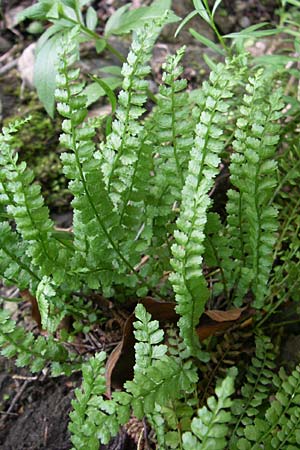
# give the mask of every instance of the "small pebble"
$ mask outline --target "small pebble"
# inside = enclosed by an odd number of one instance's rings
[[[247,16],[243,16],[239,21],[239,23],[242,28],[246,28],[250,26],[251,23],[249,18]]]

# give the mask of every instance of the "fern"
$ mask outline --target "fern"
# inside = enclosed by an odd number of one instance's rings
[[[105,358],[103,352],[95,357],[90,359],[83,368],[83,384],[82,389],[76,391],[77,401],[73,403],[74,410],[71,414],[72,425],[70,425],[70,429],[75,436],[72,442],[79,449],[89,445],[89,440],[97,428],[97,436],[103,444],[108,443],[111,438],[117,434],[120,426],[125,424],[129,420],[131,408],[137,418],[147,417],[153,425],[164,422],[163,415],[159,408],[168,401],[181,398],[188,393],[193,391],[197,378],[196,369],[192,364],[191,360],[183,361],[179,365],[176,358],[166,355],[167,347],[161,343],[163,336],[163,331],[158,329],[158,321],[152,321],[150,315],[140,303],[136,308],[135,313],[137,320],[134,324],[136,341],[135,348],[136,360],[133,380],[125,382],[125,392],[114,392],[111,399],[104,399],[105,386],[103,362]],[[80,422],[80,433],[78,428]]]
[[[300,369],[298,365],[290,376],[286,376],[285,371],[280,371],[278,376],[274,380],[278,388],[275,398],[266,412],[264,418],[260,418],[256,417],[252,422],[248,424],[244,430],[244,438],[240,439],[237,446],[238,450],[259,450],[263,444],[265,450],[282,449],[286,449],[295,450],[299,448],[300,440],[300,416],[299,409],[300,387]]]
[[[220,161],[219,155],[223,148],[222,129],[226,120],[226,116],[229,106],[227,99],[232,97],[231,87],[235,82],[231,70],[232,66],[229,62],[226,67],[220,64],[210,76],[210,82],[203,82],[203,93],[199,103],[201,111],[199,122],[196,127],[196,134],[194,146],[191,151],[186,181],[182,193],[182,202],[180,210],[180,215],[176,222],[177,228],[174,233],[176,243],[172,245],[173,258],[171,264],[174,270],[170,278],[176,297],[177,306],[176,310],[180,315],[179,325],[182,336],[191,352],[200,357],[198,339],[195,333],[195,328],[204,309],[208,296],[208,292],[201,268],[204,250],[203,244],[207,210],[211,202],[208,194],[213,185],[214,179],[217,174]]]
[[[231,238],[232,255],[236,262],[236,266],[239,274],[237,280],[236,304],[240,305],[243,297],[251,286],[254,297],[254,306],[260,308],[263,304],[264,298],[267,293],[268,280],[273,260],[272,251],[275,240],[275,232],[278,228],[277,219],[277,210],[269,202],[276,184],[276,162],[272,160],[279,137],[278,133],[279,125],[274,122],[282,116],[279,110],[283,108],[280,89],[266,97],[267,84],[271,81],[264,79],[260,70],[254,78],[250,78],[246,89],[248,94],[244,96],[244,103],[240,110],[241,116],[237,122],[237,128],[233,144],[235,151],[232,156],[230,165],[231,181],[238,191],[230,190],[228,194],[228,232]]]
[[[10,317],[7,311],[0,309],[0,339],[1,355],[10,358],[17,356],[16,362],[17,366],[21,367],[28,366],[32,372],[39,372],[50,362],[52,375],[57,376],[64,373],[69,374],[80,367],[80,360],[76,361],[76,354],[68,353],[63,345],[56,341],[51,337],[46,338],[41,336],[35,338],[33,334],[25,331],[22,327],[18,327],[15,322]]]
[[[72,203],[74,210],[74,242],[76,249],[74,268],[87,267],[83,273],[90,287],[96,288],[100,284],[105,292],[109,292],[112,282],[113,267],[118,266],[121,274],[128,268],[134,273],[133,268],[123,255],[112,236],[123,235],[118,227],[118,216],[113,210],[112,204],[103,182],[99,177],[100,167],[99,161],[94,157],[95,145],[92,140],[95,135],[95,124],[87,122],[83,123],[87,113],[85,97],[82,93],[84,85],[77,82],[79,70],[72,68],[77,56],[77,45],[76,35],[79,31],[75,28],[67,41],[58,70],[56,97],[58,101],[58,110],[65,119],[62,125],[64,133],[61,137],[61,143],[72,152],[62,154],[65,175],[72,180],[69,184],[69,188],[74,196]],[[97,236],[92,232],[97,228]]]
[[[76,450],[95,450],[99,448],[99,440],[104,443],[108,443],[111,437],[117,434],[120,426],[128,421],[130,416],[129,411],[129,397],[124,393],[115,393],[113,400],[104,400],[103,395],[106,389],[106,385],[104,375],[104,363],[106,355],[103,351],[93,357],[86,363],[82,367],[83,381],[81,389],[75,389],[76,400],[71,401],[74,409],[70,414],[71,421],[69,425],[69,429],[72,434],[71,440]],[[116,399],[120,400],[118,403]]]
[[[213,371],[200,402],[198,374],[210,356],[200,345],[196,329],[210,295],[209,308],[252,303],[257,310],[267,309],[260,326],[289,294],[298,297],[299,241],[298,199],[291,198],[291,206],[283,208],[282,186],[290,185],[296,193],[296,173],[279,160],[279,170],[274,156],[279,140],[282,103],[281,81],[274,72],[271,79],[268,71],[253,71],[244,92],[244,75],[248,67],[244,55],[214,66],[209,78],[200,89],[189,96],[180,64],[184,49],[169,57],[163,67],[163,81],[155,98],[157,103],[146,117],[149,65],[152,49],[161,27],[167,19],[167,13],[159,20],[151,20],[134,34],[132,46],[122,72],[124,79],[111,129],[107,127],[106,140],[97,148],[96,141],[100,119],[88,119],[85,86],[76,67],[81,30],[75,27],[67,35],[59,61],[56,94],[58,112],[63,116],[61,143],[66,150],[61,157],[73,199],[74,220],[71,234],[56,230],[31,172],[19,159],[14,147],[13,136],[27,121],[18,121],[3,130],[0,142],[0,274],[6,284],[15,284],[36,296],[43,328],[52,335],[66,315],[74,318],[72,335],[87,329],[94,304],[90,298],[91,290],[98,290],[106,297],[123,299],[150,294],[175,298],[179,319],[176,331],[167,335],[140,303],[135,310],[135,362],[133,379],[126,382],[123,390],[106,397],[104,353],[96,354],[84,362],[51,336],[38,338],[17,326],[5,311],[0,311],[0,341],[3,356],[16,357],[18,366],[27,365],[35,372],[50,364],[54,375],[82,368],[83,381],[81,389],[76,390],[70,426],[73,446],[77,449],[96,449],[110,440],[133,414],[139,420],[146,419],[155,431],[158,448],[254,450],[263,446],[267,449],[297,448],[300,438],[298,405],[300,396],[300,368],[296,369],[289,378],[282,370],[276,377],[272,344],[269,338],[258,336],[256,356],[252,359],[239,395],[233,400],[236,369],[232,369],[208,399],[206,407],[201,404],[212,389]],[[230,150],[230,186],[226,214],[221,214],[218,202],[214,205],[214,184],[222,162],[226,165]],[[298,146],[294,141],[292,151],[287,153],[292,162],[297,158]],[[207,285],[208,279],[213,286],[210,291]],[[277,389],[274,399],[268,396]]]
[[[212,449],[220,450],[225,449],[227,444],[228,424],[231,418],[231,414],[228,410],[231,406],[232,402],[230,397],[234,392],[234,381],[237,374],[237,368],[230,368],[227,377],[222,381],[220,385],[216,387],[215,392],[217,399],[213,396],[207,400],[208,408],[204,406],[204,407],[198,410],[198,417],[195,417],[192,421],[191,428],[191,432],[187,432],[183,434],[183,446],[184,450],[207,450]]]
[[[4,195],[4,200],[7,204],[7,214],[14,219],[18,230],[27,246],[27,252],[32,259],[33,264],[39,267],[44,275],[48,275],[53,273],[57,280],[62,280],[64,272],[60,262],[59,248],[57,242],[52,237],[53,222],[49,218],[48,210],[43,204],[43,200],[40,194],[40,186],[32,183],[34,177],[32,171],[26,169],[26,163],[22,162],[18,164],[18,156],[14,151],[12,144],[13,140],[12,135],[27,121],[21,121],[4,128],[0,141],[1,154],[0,165],[3,166],[2,175],[2,187]]]
[[[31,266],[30,256],[26,255],[27,246],[25,242],[19,239],[17,233],[13,232],[8,223],[4,222],[0,223],[0,265],[1,275],[6,283],[7,284],[17,285],[22,290],[36,285],[40,280],[38,272],[33,268]]]
[[[156,218],[161,217],[160,221],[165,223],[166,219],[171,220],[174,218],[174,205],[176,201],[179,205],[181,198],[181,192],[184,185],[185,176],[187,168],[189,151],[193,144],[193,121],[190,120],[191,112],[188,95],[186,91],[187,80],[178,78],[182,75],[183,69],[179,64],[184,54],[185,48],[183,47],[177,51],[175,55],[168,57],[166,62],[162,67],[164,71],[162,78],[163,83],[159,89],[159,94],[157,97],[157,105],[154,110],[149,133],[151,139],[156,145],[155,147],[156,155],[154,159],[154,170],[155,174],[152,181],[157,210]]]
[[[229,448],[235,449],[239,440],[243,434],[244,428],[247,424],[251,423],[253,417],[257,416],[259,413],[259,408],[268,397],[269,395],[269,388],[272,383],[273,377],[273,371],[277,365],[274,362],[275,356],[273,350],[273,346],[269,338],[265,336],[258,336],[256,339],[256,354],[254,358],[252,358],[250,367],[246,375],[246,382],[241,389],[242,399],[238,399],[233,402],[232,408],[232,412],[234,416],[234,429],[231,436]]]
[[[181,392],[188,392],[193,388],[193,384],[197,379],[195,368],[192,367],[192,361],[186,361],[183,365],[179,365],[175,358],[166,355],[167,347],[163,345],[158,345],[161,341],[163,337],[163,333],[159,330],[157,321],[149,321],[150,317],[142,305],[138,305],[136,309],[136,313],[139,320],[135,325],[137,329],[135,333],[137,339],[145,342],[138,342],[135,346],[136,362],[133,381],[128,381],[125,385],[126,389],[133,397],[132,405],[135,415],[139,418],[151,413],[154,409],[155,404],[162,405],[168,400],[179,398]],[[143,364],[145,359],[147,363],[147,358],[151,358],[147,365]]]
[[[131,263],[131,271],[140,261],[140,254],[146,251],[149,245],[152,233],[152,215],[147,213],[146,209],[148,194],[148,187],[150,183],[152,159],[152,146],[147,140],[144,126],[139,120],[145,111],[144,105],[147,99],[148,82],[145,77],[150,71],[149,61],[154,43],[167,16],[161,19],[151,22],[142,29],[138,30],[134,39],[126,62],[123,66],[122,71],[124,78],[121,91],[118,97],[118,106],[115,119],[112,124],[112,130],[105,143],[101,145],[99,155],[102,171],[109,194],[115,208],[119,213],[119,222],[122,226],[123,232],[128,237],[125,244],[121,238],[124,234],[119,234],[123,253],[127,255]]]

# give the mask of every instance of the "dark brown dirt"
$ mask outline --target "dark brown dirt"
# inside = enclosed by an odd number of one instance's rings
[[[79,380],[79,375],[74,375],[70,378],[61,377],[56,379],[35,380],[17,379],[18,383],[14,383],[13,374],[9,375],[3,371],[0,375],[0,385],[2,389],[9,393],[10,397],[6,402],[5,406],[1,412],[0,433],[0,448],[3,450],[21,450],[25,449],[36,450],[40,449],[55,450],[65,450],[71,448],[67,426],[74,386],[78,384]],[[25,387],[21,395],[8,415],[5,414],[14,399],[23,386]]]
[[[81,384],[80,374],[74,374],[70,377],[49,378],[31,379],[32,375],[24,370],[14,368],[13,363],[7,361],[2,358],[0,362],[1,369],[0,376],[0,450],[68,450],[72,448],[68,429],[69,415],[71,408],[71,401],[74,397],[74,388]],[[101,446],[99,450],[134,450],[136,447],[125,431],[121,431],[119,435],[107,446]],[[21,393],[14,404],[15,398]],[[13,409],[10,406],[14,403]]]

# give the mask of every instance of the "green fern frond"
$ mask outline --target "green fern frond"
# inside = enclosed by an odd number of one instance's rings
[[[49,213],[48,208],[44,206],[44,201],[40,193],[41,189],[39,185],[33,183],[34,176],[32,171],[27,169],[25,162],[18,163],[18,155],[14,150],[12,145],[13,139],[11,135],[28,121],[18,121],[8,127],[3,129],[3,133],[0,138],[0,142],[1,156],[0,160],[1,172],[2,200],[7,203],[7,214],[14,219],[16,223],[18,231],[27,245],[27,253],[32,259],[32,263],[41,268],[42,273],[49,275],[51,272],[57,278],[61,280],[63,276],[63,268],[59,267],[59,249],[56,241],[52,238],[53,222],[49,218]]]
[[[57,376],[63,374],[70,374],[73,370],[77,370],[80,366],[79,362],[76,362],[76,355],[68,352],[63,345],[56,341],[51,337],[46,338],[42,336],[35,338],[33,334],[16,325],[15,321],[11,320],[8,312],[4,310],[0,310],[0,339],[1,355],[10,358],[16,357],[16,365],[20,367],[28,366],[32,372],[39,372],[50,362],[53,376]]]
[[[4,222],[0,223],[0,272],[2,277],[6,284],[10,284],[17,285],[21,291],[22,290],[35,285],[40,281],[39,271],[32,267],[29,256],[26,254],[27,248],[27,244],[23,241],[20,240],[18,234],[12,230],[8,223]]]
[[[273,260],[273,246],[275,242],[275,232],[278,228],[277,219],[277,212],[274,206],[268,205],[276,184],[276,164],[273,158],[279,138],[279,126],[276,122],[281,116],[280,111],[283,107],[281,90],[279,89],[267,96],[269,80],[264,77],[262,71],[258,71],[255,77],[250,79],[246,87],[247,93],[243,98],[244,103],[240,109],[241,116],[238,120],[233,145],[235,152],[232,156],[230,165],[231,181],[238,191],[229,190],[228,195],[228,231],[231,238],[231,245],[234,258],[238,267],[237,295],[235,303],[239,305],[250,286],[254,295],[254,306],[258,308],[262,306],[268,289],[268,280]]]
[[[220,450],[225,449],[227,445],[227,436],[229,429],[228,425],[231,419],[231,414],[230,409],[232,402],[230,398],[234,392],[234,383],[237,373],[237,368],[230,368],[228,374],[224,380],[216,387],[215,392],[217,399],[213,396],[208,399],[207,402],[208,408],[205,406],[198,410],[198,416],[193,419],[191,425],[191,432],[187,432],[183,434],[183,449],[186,450],[211,450],[209,449]]]
[[[191,110],[187,90],[186,92],[187,82],[185,79],[179,79],[184,69],[179,65],[185,51],[185,47],[181,47],[174,55],[168,57],[166,62],[162,65],[163,70],[162,83],[159,88],[159,93],[157,97],[157,105],[154,110],[152,120],[153,125],[150,131],[150,137],[155,146],[154,170],[155,174],[152,180],[154,192],[153,194],[157,202],[156,206],[158,210],[156,215],[164,217],[163,221],[174,218],[174,202],[181,202],[181,192],[185,182],[185,176],[187,169],[189,152],[193,145],[193,140],[194,126],[191,114]]]
[[[119,222],[127,238],[126,243],[121,244],[121,251],[127,254],[134,268],[140,261],[141,255],[147,252],[152,235],[152,211],[147,206],[151,176],[153,145],[146,132],[140,117],[146,112],[144,105],[147,99],[148,81],[144,79],[150,72],[149,62],[154,43],[166,18],[164,17],[159,20],[151,21],[135,33],[127,60],[122,69],[123,80],[122,89],[118,97],[118,106],[115,119],[112,124],[112,130],[108,137],[106,142],[101,145],[98,155],[101,162],[101,168],[112,202],[119,215]]]
[[[164,334],[163,330],[159,328],[159,322],[156,320],[151,320],[151,315],[146,310],[142,304],[138,304],[135,310],[135,316],[137,320],[133,323],[135,329],[134,334],[137,341],[135,345],[135,363],[134,370],[136,375],[139,371],[143,373],[145,369],[151,365],[153,361],[159,359],[165,355],[167,351],[167,346],[159,343],[164,339]]]
[[[61,143],[72,152],[62,154],[65,175],[71,180],[69,187],[74,197],[72,204],[74,211],[74,220],[73,224],[74,236],[74,244],[77,250],[73,264],[76,269],[81,266],[87,269],[82,273],[91,288],[97,288],[100,284],[105,294],[110,295],[113,273],[125,282],[134,278],[137,282],[137,277],[134,273],[134,267],[123,254],[118,245],[118,240],[122,240],[123,233],[118,224],[120,218],[115,211],[104,184],[100,176],[101,170],[99,159],[95,158],[95,145],[93,141],[95,134],[95,122],[83,122],[87,114],[86,103],[86,98],[82,93],[84,85],[78,82],[79,70],[72,68],[77,56],[77,41],[74,37],[79,32],[75,28],[69,36],[65,45],[58,68],[56,98],[58,102],[58,110],[65,119],[62,125],[64,133],[61,137]],[[132,276],[122,274],[129,270]],[[119,271],[114,271],[117,266]]]
[[[232,408],[232,412],[234,416],[234,428],[231,436],[229,448],[235,449],[238,442],[242,437],[244,428],[248,424],[259,414],[259,408],[268,397],[274,374],[273,371],[276,367],[274,360],[275,358],[274,349],[269,337],[265,336],[258,336],[256,339],[256,352],[255,357],[251,359],[251,364],[246,374],[246,382],[241,389],[242,399],[237,399],[233,401]]]
[[[145,111],[143,106],[147,99],[148,82],[144,79],[150,72],[149,61],[151,57],[152,48],[161,28],[162,22],[160,19],[155,21],[151,21],[142,28],[137,31],[132,43],[130,51],[127,58],[127,62],[123,65],[122,72],[123,78],[122,89],[118,97],[118,107],[116,113],[116,118],[112,124],[112,130],[107,139],[107,142],[101,146],[102,169],[106,184],[108,186],[114,205],[122,208],[122,202],[126,197],[126,191],[132,189],[131,185],[140,148],[143,141],[144,130],[142,124],[137,121]]]
[[[204,250],[204,233],[207,211],[211,203],[209,192],[213,185],[214,179],[218,172],[219,165],[221,161],[219,156],[224,146],[223,137],[223,128],[226,122],[226,118],[229,105],[227,100],[232,97],[231,89],[235,82],[231,72],[230,61],[226,66],[219,64],[210,76],[210,82],[203,82],[202,96],[199,100],[199,106],[201,111],[199,122],[196,127],[196,135],[194,145],[190,154],[190,160],[186,180],[182,192],[182,202],[180,210],[180,215],[176,222],[177,228],[174,233],[176,243],[172,245],[173,258],[171,262],[174,271],[171,275],[170,280],[176,295],[177,306],[176,310],[180,315],[179,325],[182,336],[191,352],[201,357],[199,353],[199,340],[195,333],[195,328],[204,309],[208,295],[208,291],[202,271],[202,262]]]
[[[141,418],[145,415],[150,415],[154,411],[155,405],[164,405],[167,401],[176,399],[187,393],[193,391],[197,378],[196,367],[193,366],[192,361],[188,360],[179,365],[176,358],[166,355],[167,346],[159,344],[163,338],[163,333],[159,330],[157,321],[150,321],[150,317],[141,303],[136,309],[137,317],[139,321],[135,324],[136,330],[135,334],[138,341],[135,346],[136,362],[133,381],[129,381],[125,383],[126,391],[132,395],[132,405],[135,416]],[[144,357],[149,360],[147,365],[144,364]]]
[[[234,263],[231,258],[231,252],[228,243],[225,226],[221,222],[220,216],[216,213],[209,212],[207,216],[207,222],[205,228],[205,239],[204,243],[205,247],[204,260],[206,265],[211,268],[217,268],[220,273],[213,275],[218,277],[218,281],[213,283],[211,295],[215,297],[223,293],[226,299],[229,300],[231,286],[229,285],[229,281],[226,276],[226,273],[231,270]]]
[[[238,441],[237,448],[240,450],[259,450],[262,446],[266,450],[281,450],[285,449],[294,450],[298,449],[300,444],[300,413],[299,409],[300,393],[300,368],[298,365],[288,378],[283,370],[279,372],[279,376],[274,379],[278,388],[275,398],[266,412],[264,418],[255,417],[251,423],[249,423],[244,430],[244,437]]]
[[[106,445],[113,436],[117,434],[121,425],[124,425],[130,419],[130,396],[124,392],[115,392],[111,399],[103,399],[106,390],[105,371],[104,362],[106,358],[105,352],[100,352],[86,362],[82,367],[83,380],[81,388],[75,390],[76,399],[72,401],[73,410],[70,414],[71,421],[69,425],[69,429],[72,433],[71,440],[76,450],[98,450],[100,442]]]
[[[50,333],[54,333],[62,320],[65,316],[67,312],[64,306],[64,298],[62,298],[63,294],[60,293],[59,299],[56,292],[56,286],[53,282],[50,277],[44,276],[40,282],[37,287],[36,293],[36,297],[41,318],[41,322],[42,328]],[[61,304],[62,308],[57,308],[58,304]]]

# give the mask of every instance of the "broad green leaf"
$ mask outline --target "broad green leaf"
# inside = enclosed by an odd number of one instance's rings
[[[120,76],[121,78],[121,70],[122,70],[120,66],[113,65],[111,66],[106,66],[99,69],[100,72],[111,74],[116,76]]]
[[[27,8],[21,12],[17,15],[17,23],[19,23],[24,20],[26,19],[41,20],[46,19],[47,14],[48,12],[51,8],[53,4],[53,1],[48,0],[50,1],[41,1]]]
[[[118,29],[121,23],[121,18],[124,13],[129,9],[130,5],[129,3],[128,3],[117,9],[115,13],[111,15],[106,24],[104,31],[104,36],[108,36],[115,33],[113,32]]]
[[[39,52],[40,48],[42,48],[48,39],[50,39],[52,36],[61,31],[64,31],[65,27],[63,25],[59,24],[55,24],[55,25],[50,26],[40,37],[37,43],[36,52],[37,53]]]
[[[90,6],[87,11],[86,16],[86,22],[87,28],[93,31],[94,31],[97,25],[98,21],[97,13],[94,8]]]
[[[59,19],[60,15],[60,13],[61,9],[59,4],[55,2],[48,12],[46,16],[47,19]]]
[[[118,35],[122,34],[126,34],[137,29],[141,27],[142,24],[150,20],[157,18],[161,18],[164,12],[168,9],[165,5],[169,5],[169,0],[164,0],[160,2],[154,2],[151,6],[147,7],[143,7],[136,9],[128,11],[128,5],[124,5],[121,9],[123,10],[119,14],[119,9],[109,20],[105,28],[105,36],[108,36],[112,34]],[[166,23],[171,23],[176,22],[180,19],[171,11],[170,11],[166,21]]]
[[[78,0],[62,0],[63,3],[68,6],[72,8],[73,9],[74,9],[79,6],[80,6],[80,4]]]
[[[296,0],[287,0],[287,4],[288,3],[294,6],[299,7],[300,7],[300,1]]]
[[[215,43],[211,41],[211,40],[195,31],[193,28],[190,28],[189,30],[193,37],[203,44],[209,48],[210,48],[219,54],[223,56],[225,56],[224,50],[223,50]]]
[[[56,83],[56,67],[59,57],[59,51],[64,34],[63,32],[58,32],[45,42],[38,50],[36,56],[34,72],[34,83],[36,87],[39,98],[49,115],[53,118],[54,112],[55,101],[54,98],[54,94]]]

